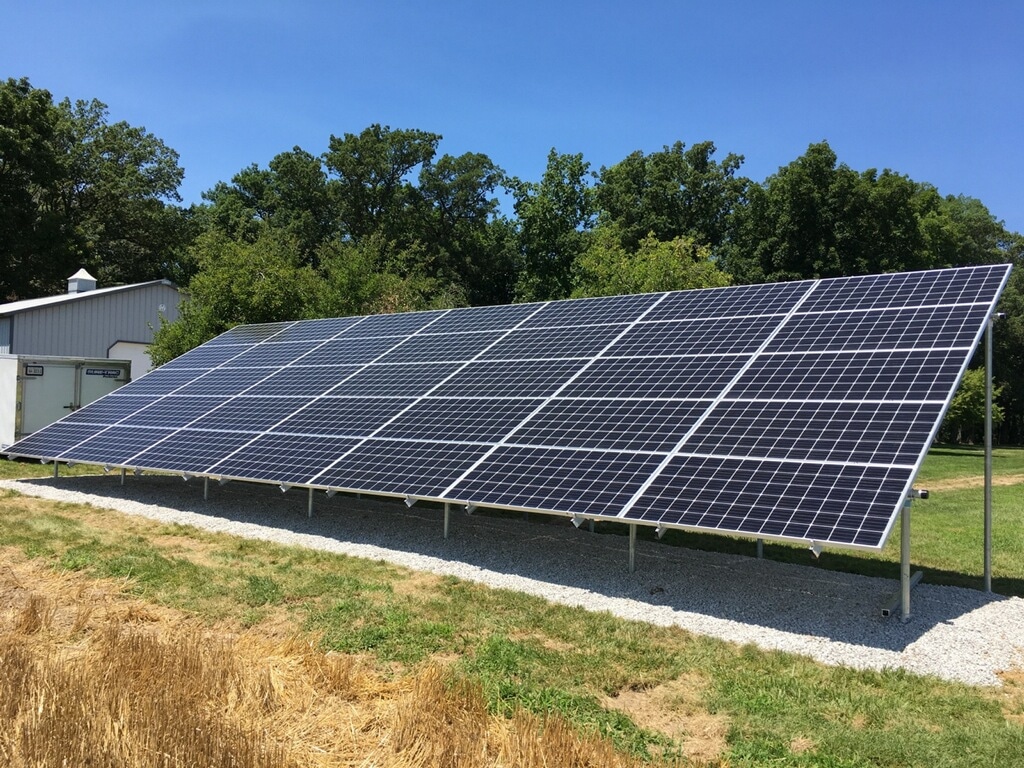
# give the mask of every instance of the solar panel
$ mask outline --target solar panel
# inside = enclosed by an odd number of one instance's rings
[[[13,456],[84,462],[563,515],[872,549],[882,547],[1011,270],[1000,265],[897,274],[237,327],[6,449]]]

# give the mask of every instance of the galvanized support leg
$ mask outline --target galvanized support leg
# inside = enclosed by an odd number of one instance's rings
[[[758,560],[763,559],[764,554],[763,550],[764,546],[764,540],[760,538],[756,540],[756,555]]]
[[[54,469],[53,476],[56,480],[59,476],[59,462],[55,461],[53,463]]]
[[[313,514],[314,496],[314,490],[312,487],[308,489],[308,498],[307,517],[312,518]]]
[[[985,413],[984,510],[984,591],[991,594],[992,588],[992,447],[993,433],[992,408],[993,386],[992,380],[993,368],[993,321],[990,317],[987,325],[986,342],[986,368]]]
[[[636,524],[629,524],[629,573],[635,573],[635,560],[636,540],[637,528]]]
[[[204,500],[208,500],[209,481],[209,477],[204,477],[203,492],[203,496]]]
[[[911,588],[910,563],[910,503],[909,498],[904,504],[901,514],[901,618],[905,623],[910,617],[910,594]]]
[[[120,483],[122,486],[125,484],[126,472],[126,468],[122,467],[120,471]]]
[[[444,507],[444,524],[443,531],[444,539],[448,539],[449,537],[450,507],[450,503],[445,502]]]
[[[901,533],[901,581],[899,593],[893,596],[881,609],[881,616],[886,617],[892,616],[898,606],[901,607],[901,616],[903,623],[910,619],[910,592],[923,577],[923,571],[917,571],[911,575],[910,568],[910,512],[911,498],[905,500],[900,519]]]

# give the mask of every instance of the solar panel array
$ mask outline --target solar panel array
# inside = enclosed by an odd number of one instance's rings
[[[1010,272],[1002,265],[887,275],[237,327],[7,449],[13,455],[349,491],[868,548],[881,548]]]

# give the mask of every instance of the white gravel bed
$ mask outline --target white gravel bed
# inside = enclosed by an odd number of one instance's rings
[[[443,513],[437,508],[407,509],[403,504],[316,493],[314,517],[306,517],[307,491],[298,488],[284,495],[271,485],[209,482],[209,500],[203,500],[203,481],[164,476],[128,477],[124,485],[115,475],[0,482],[0,486],[31,496],[87,504],[156,520],[371,559],[536,595],[555,602],[658,625],[672,625],[707,636],[810,656],[826,664],[873,669],[896,668],[976,685],[1000,685],[996,672],[1024,664],[1024,601],[961,588],[920,584],[912,592],[910,622],[881,617],[879,608],[898,592],[900,582],[740,556],[673,548],[654,541],[637,541],[636,573],[628,573],[628,538],[576,529],[567,520],[532,516],[527,520],[452,513],[449,539],[442,538]]]

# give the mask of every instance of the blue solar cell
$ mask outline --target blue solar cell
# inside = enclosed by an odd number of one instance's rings
[[[942,409],[942,402],[916,403],[882,402],[855,403],[851,402],[723,401],[713,408],[697,430],[678,450],[683,454],[710,454],[739,457],[794,459],[798,460],[912,465],[918,460],[922,446],[929,444],[932,429]]]
[[[640,294],[632,295],[581,299],[551,302],[543,306],[541,310],[522,322],[520,327],[557,327],[580,326],[626,323],[634,321],[656,304],[663,297],[659,294]]]
[[[430,324],[423,332],[431,334],[472,331],[479,332],[498,330],[506,330],[515,326],[539,309],[541,305],[535,304],[516,304],[454,309]]]
[[[485,445],[435,442],[420,442],[389,440],[366,440],[312,480],[313,484],[351,490],[428,497],[434,497],[480,458],[487,449]]]
[[[353,437],[371,435],[397,413],[412,404],[414,400],[407,398],[364,398],[324,397],[312,401],[305,407],[272,429],[275,433],[295,433],[312,435]]]
[[[645,478],[661,460],[660,455],[506,446],[500,446],[452,488],[448,495],[467,503],[556,512],[596,515],[614,515],[640,486]]]
[[[305,483],[331,465],[358,443],[358,439],[319,436],[313,437],[294,435],[264,434],[208,468],[211,473],[225,477],[291,484]]]
[[[871,312],[834,312],[795,316],[767,346],[767,351],[798,351],[802,352],[848,350],[917,349],[971,346],[977,338],[989,311],[989,305],[927,307]]]
[[[294,363],[311,351],[311,346],[309,342],[283,342],[269,341],[252,347],[243,353],[223,362],[225,368],[277,367],[284,366]]]
[[[169,395],[154,401],[146,407],[135,411],[123,419],[118,419],[119,424],[167,428],[180,428],[211,411],[222,403],[223,399],[218,397]]]
[[[717,354],[755,352],[782,320],[784,316],[770,316],[753,323],[746,319],[725,319],[682,321],[667,321],[655,323],[640,323],[634,326],[606,352],[608,357],[647,357],[657,355],[693,355],[713,353]]]
[[[403,339],[394,337],[351,337],[344,335],[337,339],[321,343],[304,355],[297,364],[303,366],[328,365],[360,365],[372,362],[400,343]]]
[[[587,362],[580,360],[517,360],[512,364],[502,361],[489,361],[469,363],[460,369],[457,374],[438,386],[431,394],[439,396],[529,397],[545,397],[553,394],[583,368]]]
[[[694,356],[690,357],[662,357],[601,359],[588,367],[559,394],[566,397],[659,398],[706,398],[716,396],[738,373],[750,356]]]
[[[303,408],[309,402],[307,397],[271,397],[240,395],[223,402],[189,424],[194,429],[227,430],[258,432],[265,431]]]
[[[87,423],[97,425],[107,425],[115,423],[152,404],[153,400],[151,396],[145,395],[125,395],[118,397],[107,397],[94,402],[72,413],[63,419],[63,423]]]
[[[647,321],[700,319],[728,317],[746,317],[785,314],[794,308],[801,297],[806,294],[815,283],[808,281],[684,291],[670,294],[643,318]]]
[[[407,410],[398,415],[386,426],[377,433],[376,437],[450,441],[496,442],[511,431],[526,417],[544,401],[537,399],[451,398],[430,397],[421,399]]]
[[[903,467],[884,467],[708,457],[677,456],[667,466],[626,513],[626,519],[714,530],[726,530],[762,537],[772,536],[879,547],[895,508],[901,505],[914,469]]]
[[[514,330],[478,356],[478,360],[514,360],[522,358],[543,359],[590,358],[597,354],[619,334],[627,329],[628,325],[614,324],[614,325],[541,329],[532,328]]]
[[[260,381],[246,390],[247,395],[286,395],[312,397],[329,392],[362,369],[359,365],[334,365],[308,366],[294,365],[279,369],[229,369],[224,372],[239,373],[244,370],[265,371]]]
[[[224,344],[208,344],[196,348],[168,362],[158,370],[171,370],[179,368],[208,369],[220,365],[257,347],[254,345]],[[153,376],[154,371],[146,376]]]
[[[249,389],[258,382],[274,374],[277,368],[217,368],[207,372],[176,390],[175,394],[227,397],[238,394]]]
[[[366,337],[399,337],[403,338],[424,328],[441,319],[449,310],[408,313],[372,315],[361,318],[359,322],[346,329],[341,336],[345,339],[350,339]]]
[[[955,385],[965,360],[965,353],[944,351],[916,352],[878,352],[763,355],[756,358],[729,391],[729,396],[735,398],[827,399],[840,400],[905,400],[946,399]]]
[[[666,451],[674,447],[710,405],[707,401],[665,400],[629,400],[557,398],[550,401],[519,429],[508,437],[508,443],[520,445],[592,448],[626,451]]]
[[[65,451],[61,459],[123,466],[136,455],[146,450],[161,440],[171,435],[174,430],[140,426],[129,427],[115,426],[98,431],[93,430],[89,439],[83,441]]]
[[[62,420],[21,439],[7,450],[9,455],[18,457],[48,459],[59,458],[71,448],[95,435],[99,428],[92,424],[71,422]]]
[[[384,392],[393,397],[412,397],[426,394],[462,368],[461,363],[422,363],[414,366],[403,364],[373,364],[364,367],[337,387],[331,390],[331,395],[344,396],[374,396]]]
[[[182,429],[175,432],[130,459],[130,466],[144,468],[168,471],[200,474],[208,472],[212,466],[258,436],[254,433],[222,432],[203,430]]]
[[[145,394],[151,397],[157,397],[162,396],[201,378],[209,373],[209,369],[179,369],[163,366],[144,375],[113,391],[109,396],[113,397]]]
[[[256,344],[275,337],[283,331],[294,325],[294,322],[280,322],[237,326],[206,343],[203,347],[216,346],[224,344]]]
[[[380,358],[379,363],[407,363],[465,361],[470,361],[486,348],[493,344],[501,337],[503,332],[491,331],[487,332],[476,332],[420,335],[412,336]]]

